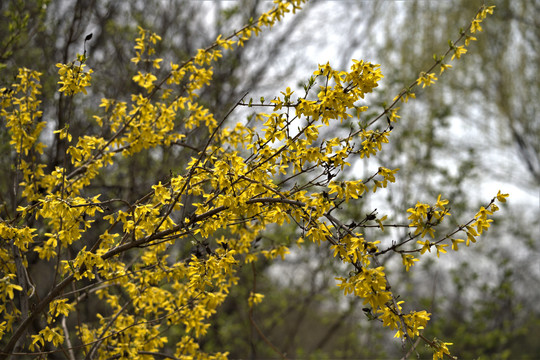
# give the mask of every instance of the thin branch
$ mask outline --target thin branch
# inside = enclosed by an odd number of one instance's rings
[[[69,360],[76,360],[71,341],[69,334],[69,333],[66,322],[66,316],[63,316],[61,322],[62,329],[64,333],[64,337],[66,341]]]

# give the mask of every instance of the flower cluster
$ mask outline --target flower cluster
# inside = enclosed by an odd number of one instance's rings
[[[59,68],[58,72],[60,79],[57,83],[63,86],[58,91],[70,96],[72,96],[80,92],[87,94],[86,87],[90,86],[92,69],[85,70],[86,64],[84,63],[85,59],[82,55],[78,55],[79,61],[79,66],[74,62],[67,64],[58,63],[56,66]]]

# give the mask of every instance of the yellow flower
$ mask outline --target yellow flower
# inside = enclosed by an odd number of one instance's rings
[[[452,68],[452,65],[446,64],[441,64],[440,70],[440,74],[441,74],[447,69]]]
[[[508,194],[502,194],[500,190],[499,190],[496,196],[497,200],[502,203],[506,202],[506,198],[510,195]]]
[[[420,251],[421,254],[423,254],[427,251],[431,252],[430,251],[431,244],[429,240],[424,240],[426,241],[417,241],[418,244],[423,245],[423,246]]]
[[[482,31],[482,27],[480,26],[481,20],[475,19],[474,21],[473,19],[470,30],[471,33],[480,32]]]
[[[420,77],[417,79],[417,83],[418,85],[422,85],[423,89],[425,86],[429,86],[435,83],[438,79],[435,75],[434,73],[426,74],[427,73],[422,73]]]
[[[136,75],[132,78],[135,83],[149,91],[153,88],[153,83],[158,79],[155,75],[147,73],[148,74],[143,74],[139,71],[137,75]]]
[[[459,243],[463,243],[466,241],[462,239],[451,239],[452,243],[452,250],[457,251],[458,251],[458,245]]]
[[[250,308],[257,304],[261,303],[264,297],[264,295],[263,294],[250,292],[248,300],[248,303]]]
[[[410,267],[414,265],[415,261],[416,262],[420,260],[416,258],[412,255],[408,254],[402,254],[402,260],[403,264],[406,268],[406,271],[409,271]]]
[[[467,37],[466,35],[465,42],[465,46],[469,46],[470,42],[471,41],[475,41],[477,40],[476,37],[469,35]]]
[[[467,50],[464,46],[460,46],[455,48],[454,53],[452,56],[451,60],[454,60],[454,58],[460,59],[461,55],[465,54],[467,51]]]
[[[59,63],[55,65],[59,68],[58,74],[60,75],[60,81],[57,83],[63,86],[58,91],[63,92],[70,96],[74,95],[80,92],[87,94],[85,87],[90,86],[91,75],[93,72],[90,68],[86,73],[84,70],[85,64],[78,65],[70,64],[63,64]]]

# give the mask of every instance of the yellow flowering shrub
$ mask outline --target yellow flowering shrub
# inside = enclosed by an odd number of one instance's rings
[[[390,252],[400,257],[407,272],[428,252],[436,251],[438,257],[462,243],[469,246],[491,226],[493,214],[508,195],[499,192],[488,204],[449,233],[438,232],[438,226],[451,216],[449,202],[440,196],[433,204],[419,202],[408,210],[408,225],[390,224],[387,216],[374,213],[349,223],[340,216],[340,204],[359,202],[377,191],[385,191],[399,180],[399,170],[381,166],[366,179],[351,178],[347,171],[354,163],[377,155],[390,140],[393,127],[400,125],[396,102],[415,98],[414,87],[431,87],[438,79],[432,71],[439,66],[441,73],[452,66],[443,62],[450,52],[453,60],[465,54],[472,34],[482,30],[480,23],[494,7],[482,7],[469,28],[425,71],[368,125],[353,121],[367,110],[364,101],[384,79],[379,65],[356,59],[348,70],[336,70],[328,63],[317,66],[305,87],[305,94],[299,94],[287,87],[271,101],[261,101],[262,110],[254,116],[255,126],[231,121],[237,108],[254,108],[254,101],[246,93],[223,117],[217,118],[198,99],[198,90],[213,84],[213,65],[221,59],[223,51],[233,51],[301,6],[304,0],[276,1],[272,9],[227,37],[220,35],[214,42],[182,63],[165,63],[154,49],[161,37],[140,27],[131,62],[140,67],[131,78],[140,89],[127,100],[101,99],[99,114],[88,119],[107,131],[74,139],[68,125],[53,132],[67,143],[64,164],[49,169],[41,162],[44,146],[39,135],[47,124],[40,110],[40,73],[22,68],[11,89],[1,88],[0,116],[9,132],[14,165],[20,178],[15,190],[20,204],[11,218],[0,220],[0,335],[2,339],[1,359],[16,351],[28,357],[54,351],[73,351],[81,358],[151,359],[166,346],[175,351],[165,356],[176,359],[227,359],[227,349],[213,355],[202,352],[198,342],[208,331],[213,317],[238,281],[238,268],[259,260],[274,261],[288,256],[290,244],[296,243],[301,251],[305,241],[332,248],[334,259],[346,265],[349,275],[335,277],[343,293],[361,298],[372,319],[377,319],[411,347],[418,336],[433,349],[434,360],[450,354],[447,341],[425,339],[421,334],[432,316],[425,310],[407,310],[392,287],[379,257]],[[104,168],[151,148],[166,147],[179,142],[189,142],[189,130],[201,127],[207,128],[209,136],[186,167],[149,187],[146,195],[135,201],[87,195],[85,191]],[[84,54],[73,63],[57,65],[60,96],[71,97],[86,95],[92,79]],[[266,228],[287,223],[297,226],[292,242],[256,247],[257,238]],[[410,237],[386,247],[365,235],[362,229],[370,226],[384,231],[384,226],[411,228]],[[28,277],[29,258],[54,263],[55,283],[45,290]],[[93,323],[76,322],[78,304],[91,296],[101,302]],[[324,137],[320,134],[338,124],[349,123],[352,131],[346,136]],[[178,259],[171,250],[176,243],[193,247],[189,257]],[[264,295],[253,290],[246,299],[252,312],[264,299]],[[165,77],[155,72],[167,68]],[[377,120],[387,117],[388,123],[380,124]],[[42,328],[32,332],[38,322]]]

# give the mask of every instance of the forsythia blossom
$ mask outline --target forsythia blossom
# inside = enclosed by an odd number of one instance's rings
[[[57,83],[63,86],[58,90],[70,96],[74,95],[80,92],[87,94],[86,87],[90,86],[91,76],[93,72],[90,68],[85,72],[84,68],[87,66],[83,63],[76,65],[73,63],[68,64],[64,64],[58,63],[56,66],[59,68],[58,73],[60,77],[60,81]]]

